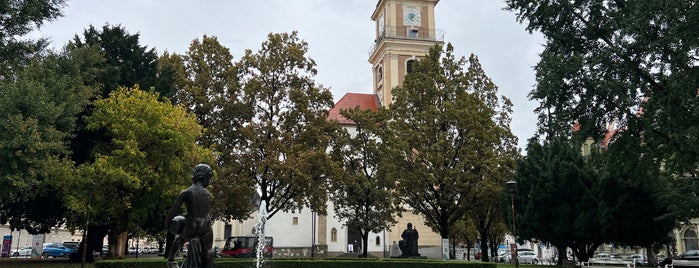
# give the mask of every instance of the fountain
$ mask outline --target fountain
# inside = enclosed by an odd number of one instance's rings
[[[265,226],[267,219],[268,213],[266,209],[266,201],[262,200],[259,206],[258,218],[258,222],[255,228],[257,238],[256,259],[256,267],[260,268],[263,262],[264,253],[267,241],[265,237]]]

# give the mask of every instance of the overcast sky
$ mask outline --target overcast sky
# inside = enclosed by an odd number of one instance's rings
[[[258,50],[268,33],[299,31],[299,37],[309,43],[309,56],[316,61],[318,72],[316,81],[331,89],[336,101],[346,93],[372,93],[371,66],[368,62],[369,49],[374,39],[374,24],[370,17],[378,0],[189,0],[121,0],[117,1],[67,0],[67,5],[63,10],[64,16],[43,26],[39,32],[32,35],[50,38],[53,48],[60,48],[76,34],[81,34],[90,24],[99,28],[106,24],[121,25],[133,34],[140,33],[140,43],[161,53],[165,51],[180,53],[186,52],[191,41],[205,35],[216,36],[222,44],[230,49],[236,61],[242,56],[245,49]],[[446,32],[445,41],[453,44],[457,56],[468,56],[472,53],[477,55],[486,73],[500,87],[500,93],[512,99],[514,104],[512,130],[519,138],[519,145],[523,150],[527,141],[534,133],[536,120],[533,110],[536,104],[528,100],[527,96],[536,81],[532,67],[538,62],[544,41],[541,33],[529,34],[523,25],[517,22],[514,14],[504,10],[504,1],[490,0],[441,0],[435,8],[436,27]]]

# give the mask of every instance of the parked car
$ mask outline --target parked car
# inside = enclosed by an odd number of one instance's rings
[[[690,250],[686,252],[679,255],[674,259],[678,260],[699,260],[699,250]]]
[[[539,264],[539,260],[537,256],[537,254],[532,251],[518,251],[518,259],[520,264]]]
[[[594,255],[592,259],[597,260],[618,260],[620,261],[624,259],[618,254],[614,253],[599,253],[595,255]]]
[[[686,252],[679,255],[673,259],[671,263],[672,267],[695,267],[699,266],[699,250],[690,250]]]
[[[127,250],[127,254],[131,255],[135,255],[137,254],[139,255],[143,253],[142,250],[143,249],[138,249],[135,247],[129,247]]]
[[[500,254],[499,254],[497,258],[497,262],[511,262],[511,251],[505,251]],[[517,254],[518,252],[518,256],[528,256],[525,258],[530,258],[531,255],[536,256],[536,255],[531,249],[523,248],[519,248]],[[523,262],[522,258],[518,258],[521,264]],[[538,262],[538,257],[537,259],[537,264]]]
[[[11,256],[15,257],[24,256],[31,256],[32,246],[24,246],[26,247],[21,247],[12,251]]]
[[[648,264],[648,260],[646,256],[642,254],[633,254],[629,256],[625,259],[628,261],[635,263],[635,266],[647,266]]]
[[[42,252],[42,257],[46,258],[51,257],[70,257],[71,254],[74,254],[78,252],[70,247],[66,247],[64,244],[60,243],[52,243],[45,247],[43,251]]]

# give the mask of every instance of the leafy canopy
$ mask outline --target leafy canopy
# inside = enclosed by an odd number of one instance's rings
[[[444,238],[448,238],[450,227],[469,211],[469,207],[477,198],[479,192],[502,183],[514,167],[514,161],[517,157],[516,138],[509,129],[510,102],[506,97],[497,97],[497,87],[486,75],[473,54],[467,62],[465,58],[456,59],[453,53],[453,47],[449,44],[443,52],[441,46],[432,47],[427,56],[413,64],[413,73],[408,74],[403,85],[393,90],[395,99],[390,107],[391,115],[385,140],[390,150],[390,169],[388,176],[399,183],[398,188],[404,202],[426,218],[427,223]],[[468,69],[464,71],[463,66],[468,63]]]

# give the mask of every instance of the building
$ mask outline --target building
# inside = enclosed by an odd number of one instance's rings
[[[371,65],[373,86],[372,94],[347,93],[338,101],[330,112],[329,119],[338,121],[351,132],[354,123],[342,117],[338,112],[342,109],[356,107],[367,109],[376,109],[381,106],[387,107],[392,101],[391,89],[403,83],[405,75],[411,71],[411,66],[414,61],[425,56],[430,48],[443,41],[444,32],[435,27],[435,16],[434,9],[440,0],[379,0],[370,18],[375,22],[375,34],[368,61]],[[305,257],[318,256],[331,257],[344,254],[354,254],[360,252],[361,240],[360,235],[349,231],[333,213],[332,204],[328,204],[328,215],[320,215],[307,209],[298,213],[278,213],[266,223],[265,235],[274,237],[275,256],[286,257]],[[392,254],[393,244],[401,240],[400,235],[409,222],[420,232],[420,254],[432,258],[441,258],[441,237],[424,224],[424,218],[407,211],[393,228],[369,235],[368,252],[374,256],[387,257]],[[241,222],[215,222],[214,227],[215,247],[222,248],[225,244],[225,238],[230,236],[252,234],[257,221],[257,217]]]

